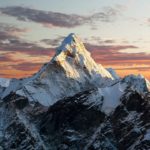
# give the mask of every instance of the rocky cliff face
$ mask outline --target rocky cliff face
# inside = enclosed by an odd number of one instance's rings
[[[26,150],[35,149],[40,150],[44,149],[53,150],[97,150],[102,149],[119,150],[150,149],[150,128],[149,126],[150,106],[149,102],[150,98],[150,94],[148,93],[143,97],[138,93],[127,88],[125,92],[120,99],[120,103],[109,115],[104,112],[100,109],[103,104],[103,102],[96,105],[92,105],[89,101],[97,91],[97,89],[88,90],[77,94],[72,97],[65,98],[60,100],[53,105],[48,108],[43,106],[38,103],[30,104],[28,100],[24,97],[19,96],[13,93],[7,97],[6,96],[5,102],[2,102],[0,111],[1,119],[1,125],[0,132],[1,130],[0,144],[3,149],[16,149],[20,150],[24,149]]]
[[[53,146],[52,150],[53,149],[69,150],[70,149],[96,150],[105,149],[116,150],[116,149],[120,150],[150,149],[150,142],[149,121],[147,120],[149,116],[149,106],[150,108],[149,99],[150,95],[148,92],[144,97],[135,91],[130,90],[130,88],[127,88],[125,93],[121,96],[120,100],[120,104],[108,115],[101,110],[99,106],[104,104],[92,105],[87,102],[91,99],[91,95],[97,91],[93,90],[77,94],[73,97],[70,97],[57,102],[57,103],[50,107],[46,114],[43,117],[40,130],[42,134],[46,135],[48,139]]]
[[[101,66],[97,65],[91,57],[80,40],[74,34],[70,34],[63,42],[61,46],[57,50],[55,55],[51,61],[47,65],[43,66],[39,72],[32,77],[18,80],[12,79],[7,86],[1,86],[0,113],[0,149],[7,150],[91,150],[99,150],[103,149],[110,150],[146,150],[150,149],[150,123],[149,119],[150,115],[150,95],[149,91],[150,87],[149,81],[142,76],[130,75],[122,79],[117,77],[114,71],[109,69],[110,73]]]

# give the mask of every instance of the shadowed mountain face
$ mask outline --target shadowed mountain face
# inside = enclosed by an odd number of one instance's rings
[[[58,102],[56,104],[49,108],[48,112],[44,116],[40,128],[41,133],[47,136],[50,143],[54,145],[54,149],[64,149],[77,149],[91,150],[108,149],[144,149],[142,148],[148,149],[150,148],[149,133],[149,121],[146,121],[146,118],[150,115],[149,110],[150,105],[149,104],[149,97],[142,98],[138,93],[134,92],[133,93],[127,92],[121,99],[121,103],[115,110],[112,114],[108,116],[102,112],[96,107],[91,107],[91,105],[85,105],[85,101],[86,102],[89,96],[91,91],[86,91],[86,92],[78,94],[73,97],[68,98]]]
[[[25,97],[21,97],[13,93],[7,97],[6,96],[5,102],[1,103],[0,115],[1,119],[1,130],[0,145],[5,149],[35,149],[40,150],[44,149],[53,150],[84,150],[95,150],[104,149],[117,150],[124,149],[122,150],[130,149],[128,150],[137,149],[150,149],[150,142],[149,138],[150,134],[149,120],[150,114],[149,93],[144,97],[134,91],[127,90],[125,94],[120,98],[121,103],[109,116],[107,115],[99,109],[99,106],[88,104],[89,98],[90,100],[92,94],[96,92],[96,89],[91,90],[76,94],[72,97],[64,98],[48,108],[41,105],[37,103],[31,105]]]
[[[110,150],[146,150],[150,149],[150,123],[149,119],[150,115],[150,96],[149,89],[150,85],[148,80],[141,76],[130,75],[122,79],[118,77],[113,69],[108,69],[108,71],[100,65],[100,66],[95,63],[81,41],[74,34],[70,34],[63,42],[61,46],[56,50],[56,54],[50,62],[43,66],[39,72],[32,77],[18,80],[14,79],[9,80],[5,79],[2,79],[0,87],[0,149],[9,150],[93,150],[99,150],[103,149]]]

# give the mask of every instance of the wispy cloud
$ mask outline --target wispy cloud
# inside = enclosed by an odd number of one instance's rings
[[[4,14],[15,17],[17,20],[24,21],[31,21],[42,24],[45,26],[49,27],[53,26],[58,27],[63,27],[70,28],[75,27],[86,24],[91,24],[98,20],[104,22],[110,22],[114,21],[116,17],[120,12],[121,11],[117,8],[108,7],[101,11],[88,16],[84,16],[76,14],[67,14],[58,12],[46,11],[34,9],[18,6],[12,6],[14,7],[10,7],[0,8],[0,12],[3,14]]]
[[[101,37],[97,36],[92,36],[89,38],[84,38],[85,43],[91,43],[91,41],[98,44],[115,44],[116,42],[116,40],[112,39],[102,39]]]
[[[39,42],[45,43],[46,45],[50,45],[54,47],[58,47],[60,43],[65,37],[64,36],[60,36],[54,39],[43,39]]]
[[[108,44],[108,46],[105,42],[105,45],[99,44],[88,44],[87,42],[86,47],[86,48],[90,50],[92,54],[92,56],[96,61],[96,62],[101,64],[105,66],[106,67],[110,67],[115,68],[119,75],[124,76],[130,74],[142,74],[149,79],[150,79],[150,71],[149,73],[150,65],[150,54],[144,53],[145,52],[140,53],[136,52],[137,49],[139,49],[137,46],[133,45],[127,45],[127,43],[124,45],[121,44],[119,45],[113,43],[113,45]],[[124,50],[128,50],[126,49],[131,50],[132,48],[132,50],[136,49],[134,53],[128,53],[121,51]]]
[[[43,64],[42,63],[28,62],[23,62],[25,63],[20,63],[16,65],[11,65],[12,68],[17,70],[24,71],[29,71],[29,72],[34,70],[35,71],[39,69]]]
[[[147,54],[143,52],[139,53],[129,53],[123,52],[120,50],[131,49],[138,49],[138,47],[134,45],[102,45],[97,45],[86,43],[85,44],[86,46],[91,52],[96,61],[105,65],[115,65],[126,64],[130,65],[135,63],[138,64],[142,63],[145,64],[150,64],[150,54]]]
[[[25,28],[20,28],[13,25],[8,24],[4,23],[0,23],[0,31],[6,31],[10,33],[10,34],[17,33],[24,33],[29,31],[29,29]]]
[[[1,44],[9,43],[9,41],[13,40],[17,40],[18,38],[30,30],[26,28],[20,28],[13,25],[8,24],[4,23],[0,23],[0,44],[3,45]]]
[[[144,71],[148,71],[150,68],[150,66],[143,66],[145,67],[141,66],[135,67],[133,66],[129,66],[131,67],[118,68],[113,68],[117,70],[123,70],[121,71],[128,70],[133,70]]]
[[[1,61],[4,62],[9,62],[14,61],[6,54],[4,54],[0,56],[0,63]]]
[[[39,45],[35,42],[34,43],[26,41],[20,38],[20,34],[28,31],[29,30],[20,28],[10,25],[0,23],[0,51],[6,51],[19,52],[26,53],[26,54],[38,56],[39,55],[47,55],[53,51],[53,48],[45,48]]]

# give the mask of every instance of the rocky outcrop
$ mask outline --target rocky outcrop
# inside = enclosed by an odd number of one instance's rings
[[[97,109],[97,108],[85,105],[84,104],[89,93],[89,92],[82,93],[73,97],[62,100],[58,102],[54,105],[50,107],[48,111],[44,116],[41,125],[40,133],[46,135],[46,139],[53,145],[53,150],[57,149],[66,150],[74,149],[95,150],[104,149],[117,150],[115,149],[122,150],[149,149],[150,147],[150,143],[149,130],[150,128],[148,119],[149,113],[149,98],[143,97],[136,92],[126,93],[121,100],[122,102],[110,116],[106,115]]]
[[[0,115],[0,132],[1,130],[0,144],[3,149],[32,150],[32,149],[39,150],[85,150],[98,150],[102,149],[115,150],[121,150],[150,149],[150,123],[149,119],[150,115],[150,93],[147,93],[144,97],[137,92],[131,90],[127,90],[121,98],[120,103],[110,115],[106,114],[99,109],[101,108],[88,102],[91,96],[98,89],[92,89],[87,91],[81,92],[71,97],[68,97],[60,100],[53,105],[48,108],[43,106],[38,103],[33,103],[29,102],[27,98],[12,93],[7,97],[4,100],[1,104]]]

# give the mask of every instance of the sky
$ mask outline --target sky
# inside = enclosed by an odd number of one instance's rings
[[[75,33],[80,37],[96,62],[107,68],[114,68],[118,74],[122,77],[129,74],[143,74],[146,78],[150,79],[150,4],[150,0],[91,0],[25,0],[27,1],[19,0],[0,0],[0,77],[13,78],[20,78],[29,76],[37,72],[43,64],[49,61],[54,54],[55,50],[69,33]]]

